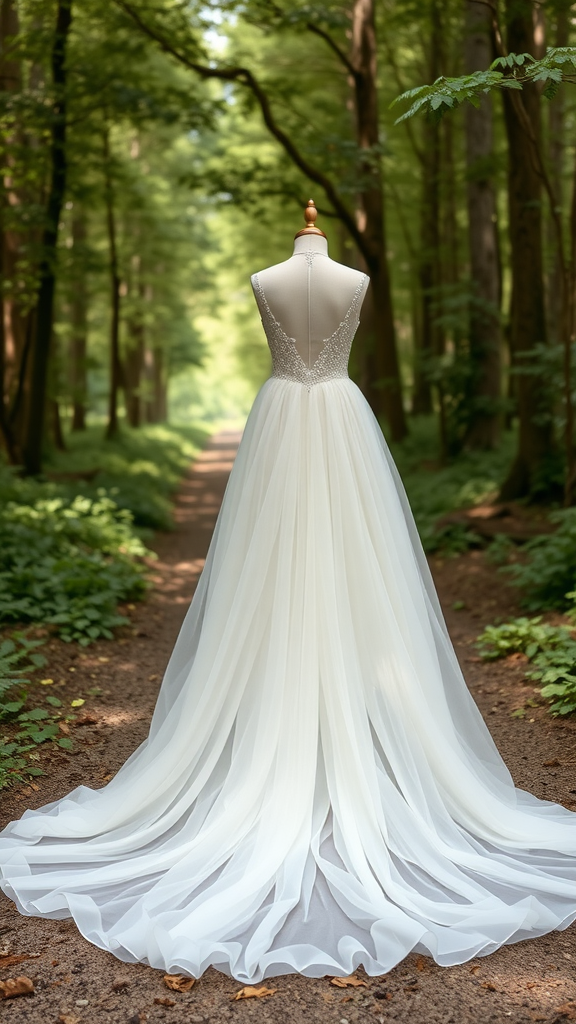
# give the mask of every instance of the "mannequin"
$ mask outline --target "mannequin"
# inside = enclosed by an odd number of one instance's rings
[[[309,368],[314,364],[326,341],[342,321],[349,309],[359,284],[363,281],[362,300],[369,280],[360,272],[336,262],[329,257],[326,235],[315,226],[317,212],[313,200],[309,200],[305,213],[306,227],[296,234],[293,253],[289,259],[260,272],[252,277],[252,284],[258,306],[262,312],[262,300],[257,287],[256,278],[264,292],[273,315],[292,339],[302,360]]]

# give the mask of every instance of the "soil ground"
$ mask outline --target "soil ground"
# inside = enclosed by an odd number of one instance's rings
[[[242,985],[210,968],[188,993],[169,991],[161,972],[142,965],[126,965],[82,939],[71,921],[54,922],[20,916],[10,901],[0,896],[0,981],[23,975],[34,981],[34,993],[0,1001],[0,1021],[10,1024],[140,1024],[145,1021],[172,1024],[222,1024],[227,1021],[254,1024],[348,1024],[397,1021],[401,1024],[528,1024],[534,1020],[553,1024],[576,1019],[576,927],[504,948],[493,954],[453,968],[440,968],[427,958],[412,955],[386,976],[371,979],[358,970],[361,986],[343,989],[335,987],[328,978],[316,980],[290,975],[266,982],[273,993],[263,998],[233,999]],[[53,692],[66,699],[87,698],[73,730],[74,751],[42,752],[41,765],[46,773],[30,785],[20,785],[2,794],[0,826],[21,815],[27,806],[39,806],[62,796],[80,783],[98,789],[111,777],[146,734],[159,683],[198,578],[238,442],[238,435],[222,433],[208,444],[181,488],[174,533],[158,535],[153,546],[159,556],[153,567],[154,588],[148,600],[131,611],[131,624],[115,642],[99,642],[84,651],[53,639],[44,649],[48,656],[47,675],[54,679]],[[535,695],[524,681],[521,657],[494,663],[481,663],[473,644],[484,624],[518,613],[514,595],[478,550],[452,559],[432,559],[432,568],[452,636],[469,686],[518,785],[576,810],[576,721],[554,721],[542,707],[529,708],[523,719],[511,715]],[[99,686],[101,695],[87,694]]]

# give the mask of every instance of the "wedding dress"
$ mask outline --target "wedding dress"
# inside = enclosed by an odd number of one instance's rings
[[[330,258],[306,243],[293,257],[302,282],[299,302],[272,300],[265,272],[252,280],[273,360],[273,372],[255,399],[231,473],[202,575],[169,663],[146,739],[102,790],[78,786],[67,797],[25,814],[0,834],[1,887],[24,915],[74,919],[84,937],[123,960],[198,976],[210,965],[248,984],[277,974],[348,975],[361,964],[371,976],[387,972],[412,950],[432,956],[440,965],[455,965],[509,943],[567,927],[576,917],[576,814],[516,789],[461,675],[404,491],[376,419],[346,367],[368,279],[356,273],[353,295],[337,284],[331,293],[324,285],[322,315],[316,318],[316,290]],[[309,322],[307,336],[290,337],[285,328],[291,312]]]

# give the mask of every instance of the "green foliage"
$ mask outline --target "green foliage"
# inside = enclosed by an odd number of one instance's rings
[[[195,425],[177,428],[163,424],[131,429],[125,426],[116,440],[103,442],[101,426],[70,435],[67,441],[68,449],[65,453],[51,452],[47,464],[47,473],[56,477],[92,477],[89,481],[71,482],[61,487],[68,495],[81,490],[82,494],[98,501],[103,494],[114,501],[118,509],[128,510],[135,526],[154,529],[171,529],[173,525],[171,500],[183,475],[209,435],[209,428]]]
[[[550,514],[551,521],[559,526],[553,533],[540,535],[527,542],[524,546],[525,560],[503,567],[502,571],[511,574],[513,584],[523,589],[522,602],[525,607],[534,610],[539,609],[566,608],[569,603],[569,591],[573,591],[576,581],[576,508],[555,511]]]
[[[400,444],[392,444],[391,449],[404,484],[425,550],[429,553],[442,551],[448,554],[456,554],[481,543],[478,535],[465,526],[449,524],[439,529],[436,524],[438,519],[448,512],[494,499],[506,470],[514,442],[513,435],[507,434],[498,450],[491,452],[464,452],[455,460],[442,464],[437,460],[438,442],[436,429],[431,417],[412,418],[410,436]]]
[[[17,685],[23,685],[29,682],[27,675],[45,664],[44,656],[35,652],[37,648],[42,645],[42,641],[29,639],[24,633],[18,633],[0,640],[0,718],[7,706],[1,702],[8,691]]]
[[[145,555],[147,551],[132,529],[132,516],[128,511],[119,509],[111,499],[102,496],[95,500],[79,496],[70,501],[60,498],[38,499],[31,505],[19,505],[10,501],[0,511],[0,622],[41,622],[56,626],[61,637],[67,641],[76,640],[83,645],[101,637],[112,638],[112,628],[128,621],[115,612],[118,602],[142,596],[145,586],[142,567],[134,560]]]
[[[510,54],[494,61],[488,70],[452,78],[441,76],[433,84],[422,86],[406,91],[394,100],[392,105],[402,101],[412,101],[410,108],[396,121],[397,125],[421,112],[436,118],[442,117],[448,110],[456,108],[467,101],[479,108],[481,97],[495,88],[521,90],[523,85],[529,82],[547,83],[542,93],[549,99],[553,98],[562,82],[576,82],[576,47],[549,48],[544,58],[537,60],[529,54]]]
[[[485,660],[495,660],[517,652],[524,653],[530,660],[546,649],[554,649],[570,638],[570,631],[565,627],[552,626],[542,622],[541,616],[533,618],[521,617],[500,625],[488,625],[477,640],[480,653]]]
[[[40,709],[40,715],[36,714],[34,718],[23,718],[27,692],[20,688],[16,694],[16,687],[21,688],[30,682],[28,675],[45,664],[45,658],[35,650],[41,645],[42,641],[30,639],[20,632],[0,640],[0,729],[4,722],[17,721],[17,737],[0,736],[0,789],[15,781],[23,781],[26,777],[41,774],[40,768],[30,765],[28,755],[38,743],[36,738],[43,729],[37,723],[50,717],[50,713]],[[61,702],[56,698],[52,698],[59,706]]]
[[[180,479],[209,432],[197,427],[179,429],[157,426],[136,430],[124,429],[116,441],[103,444],[100,430],[93,429],[71,436],[69,452],[52,454],[48,470],[66,482],[28,480],[19,477],[6,467],[0,467],[0,622],[35,622],[53,626],[63,640],[87,644],[99,638],[112,638],[114,629],[128,620],[117,612],[118,603],[143,597],[146,585],[142,559],[149,554],[135,526],[171,527],[171,499]]]
[[[551,704],[549,711],[554,715],[567,715],[576,711],[576,640],[571,629],[564,626],[553,626],[542,622],[541,617],[531,618],[518,618],[498,626],[488,625],[477,640],[481,656],[485,659],[492,660],[518,652],[524,653],[534,667],[527,674],[527,678],[540,682],[540,695]]]

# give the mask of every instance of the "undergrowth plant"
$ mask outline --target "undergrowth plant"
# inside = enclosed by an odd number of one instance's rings
[[[42,774],[41,769],[31,763],[36,747],[47,739],[55,737],[59,732],[59,728],[48,710],[39,708],[26,712],[27,686],[30,682],[30,674],[45,664],[45,657],[36,651],[43,641],[30,639],[23,634],[18,633],[0,640],[0,789],[16,781]],[[62,706],[57,698],[47,697],[46,702]],[[9,735],[1,735],[8,726]]]
[[[544,623],[540,616],[533,618],[522,617],[500,625],[488,625],[477,640],[479,652],[484,659],[493,660],[518,652],[524,653],[533,667],[525,675],[539,683],[541,696],[550,703],[550,712],[554,715],[566,715],[576,712],[576,640],[572,629],[565,626],[554,626]]]
[[[143,557],[151,555],[142,542],[148,529],[172,527],[172,497],[184,473],[210,431],[204,427],[173,428],[162,425],[132,430],[124,426],[118,439],[103,444],[100,427],[69,436],[65,453],[52,452],[45,463],[49,479],[22,478],[16,471],[0,463],[0,623],[42,623],[53,627],[62,639],[87,644],[99,638],[112,638],[114,628],[128,621],[117,612],[119,603],[141,598],[146,587]]]
[[[119,602],[138,598],[145,590],[144,566],[137,560],[149,553],[134,531],[131,512],[118,508],[110,498],[101,493],[96,499],[78,496],[71,500],[58,497],[38,499],[28,506],[9,501],[0,511],[0,622],[35,622],[53,625],[64,641],[74,640],[84,645],[102,637],[111,638],[113,628],[126,622],[126,618],[116,613]]]
[[[511,575],[513,584],[522,589],[522,604],[529,610],[552,609],[565,609],[570,603],[572,599],[570,595],[576,584],[576,508],[553,511],[550,515],[551,522],[557,525],[557,529],[551,533],[537,536],[527,542],[523,547],[523,559],[508,566],[504,566],[501,571]]]
[[[494,500],[513,453],[514,437],[512,433],[506,434],[497,451],[479,452],[471,451],[462,453],[455,459],[442,464],[438,458],[439,442],[437,428],[431,417],[413,417],[409,437],[401,443],[391,443],[391,450],[408,496],[424,549],[428,553],[457,554],[484,543],[475,531],[463,524],[448,524],[438,527],[437,522],[440,517],[455,510],[490,500]]]

